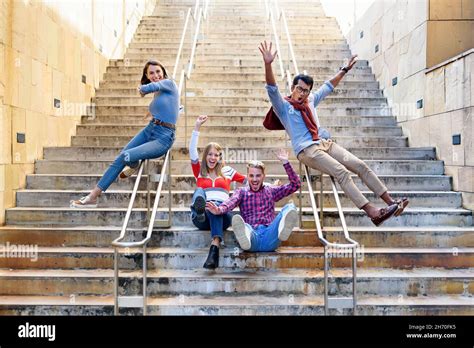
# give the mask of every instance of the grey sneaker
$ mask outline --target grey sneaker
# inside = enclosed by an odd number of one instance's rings
[[[279,240],[284,241],[288,240],[288,239],[292,232],[294,227],[296,227],[298,223],[298,213],[296,210],[292,209],[285,214],[283,216],[280,221],[279,226],[278,232],[279,232],[278,236]]]
[[[251,246],[250,232],[241,216],[239,215],[234,215],[232,219],[232,227],[236,238],[240,246],[243,250],[249,250]]]

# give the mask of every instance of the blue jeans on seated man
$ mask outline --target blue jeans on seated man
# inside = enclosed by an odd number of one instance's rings
[[[223,235],[223,231],[225,230],[231,225],[232,215],[231,213],[227,213],[222,215],[215,215],[206,210],[205,215],[205,219],[203,223],[198,221],[196,212],[194,209],[194,203],[197,197],[200,196],[206,200],[206,195],[204,189],[200,188],[197,188],[193,195],[192,203],[191,208],[191,216],[193,224],[200,230],[209,230],[210,228],[212,238],[219,237],[222,243],[224,239]],[[213,201],[218,207],[222,202]]]
[[[143,129],[126,145],[107,170],[99,181],[97,185],[102,191],[106,191],[108,188],[118,176],[125,166],[129,166],[134,168],[138,166],[140,160],[158,158],[166,154],[173,144],[175,139],[175,130],[150,122],[147,126]]]
[[[272,222],[271,224],[267,225],[259,225],[254,229],[248,224],[245,225],[250,229],[251,233],[251,248],[247,251],[256,252],[271,252],[276,250],[280,246],[281,242],[278,237],[279,233],[279,225],[282,218],[288,211],[297,209],[293,203],[287,203],[282,209]]]

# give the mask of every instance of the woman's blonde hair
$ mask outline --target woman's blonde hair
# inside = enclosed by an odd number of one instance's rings
[[[225,165],[223,160],[222,157],[222,148],[219,144],[214,142],[210,142],[205,148],[202,157],[200,173],[203,177],[207,176],[209,173],[209,168],[208,168],[206,159],[208,155],[212,148],[216,149],[216,150],[219,154],[219,159],[217,164],[216,165],[215,170],[218,176],[223,177],[225,176],[222,173],[222,169]]]

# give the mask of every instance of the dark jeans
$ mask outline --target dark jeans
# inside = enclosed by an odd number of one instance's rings
[[[198,187],[194,193],[191,208],[191,216],[193,224],[200,230],[209,230],[210,228],[212,238],[219,237],[222,242],[224,238],[223,235],[223,231],[227,229],[231,224],[232,214],[228,213],[221,215],[215,215],[206,210],[205,213],[205,218],[204,222],[197,221],[197,215],[194,208],[194,204],[197,197],[200,196],[206,200],[206,195],[204,189]],[[214,202],[217,206],[221,204],[221,202]]]

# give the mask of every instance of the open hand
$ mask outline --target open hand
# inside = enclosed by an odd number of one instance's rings
[[[210,211],[212,214],[216,215],[220,215],[220,211],[217,205],[213,202],[206,202],[206,210]]]
[[[203,124],[208,120],[208,115],[199,115],[196,120],[195,125],[195,126],[198,130],[202,125]]]
[[[272,42],[269,43],[269,46],[267,46],[267,42],[265,41],[262,43],[260,43],[259,49],[262,54],[263,59],[266,65],[267,64],[271,64],[274,60],[277,54],[277,52],[276,50],[273,54],[271,51],[272,47]]]
[[[142,97],[146,96],[145,95],[142,91],[141,92],[140,85],[137,89],[139,93],[141,96]]]
[[[356,54],[357,55],[353,55],[350,59],[348,63],[347,68],[348,70],[352,69],[352,67],[356,64],[358,55]]]
[[[284,149],[279,149],[279,150],[276,154],[277,158],[284,164],[289,162],[288,160],[289,156],[288,152]]]

